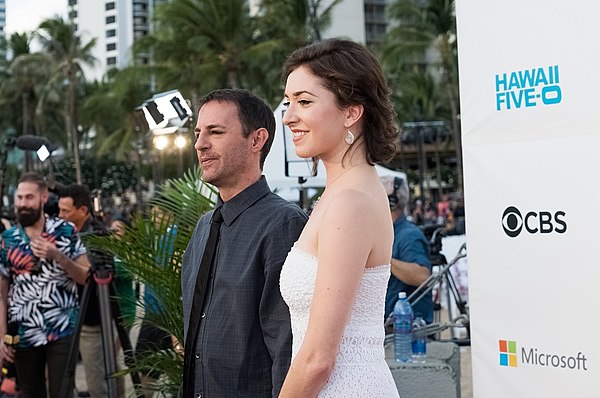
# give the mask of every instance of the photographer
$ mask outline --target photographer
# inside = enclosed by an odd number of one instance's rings
[[[79,339],[79,349],[84,367],[88,389],[91,397],[96,398],[104,398],[108,396],[105,374],[100,311],[96,283],[90,283],[89,287],[91,291]],[[92,212],[90,190],[86,185],[72,184],[57,189],[58,199],[59,217],[74,224],[81,234],[106,234],[107,230],[104,225],[93,217]],[[112,268],[112,257],[92,250],[89,254],[93,270],[103,267]],[[80,284],[79,289],[80,298],[84,287]]]
[[[400,292],[405,292],[408,296],[431,275],[431,263],[429,257],[429,245],[424,235],[419,228],[406,219],[405,208],[409,202],[409,193],[406,181],[397,177],[383,176],[381,181],[385,188],[388,197],[394,229],[394,238],[391,263],[391,275],[388,284],[385,307],[385,314],[386,318],[392,313]],[[412,306],[415,314],[420,314],[427,323],[431,323],[433,319],[433,307],[431,291]]]

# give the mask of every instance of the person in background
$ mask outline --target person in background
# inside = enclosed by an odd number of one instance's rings
[[[279,292],[279,275],[286,256],[305,224],[308,216],[299,208],[271,191],[262,172],[264,162],[273,142],[276,124],[273,112],[265,102],[248,91],[236,89],[222,89],[211,92],[201,100],[195,132],[195,146],[204,181],[218,187],[219,193],[215,209],[202,216],[197,225],[184,255],[181,278],[184,311],[185,352],[183,397],[221,397],[260,398],[277,397],[290,364],[291,348],[291,335],[289,311]],[[207,244],[213,216],[220,232],[211,271],[208,275],[206,292],[196,291],[199,269]],[[198,304],[196,293],[205,297],[203,306],[193,307]],[[197,330],[190,330],[190,324],[197,326]]]
[[[124,266],[122,261],[119,257],[115,256],[113,258],[114,267],[113,280],[114,291],[120,310],[120,321],[123,328],[128,332],[130,331],[135,319],[136,311],[136,294],[133,279]],[[117,238],[122,239],[127,229],[131,227],[131,223],[129,218],[125,213],[120,213],[111,218],[110,230]],[[125,388],[124,379],[118,377],[117,382],[118,397],[123,397]],[[119,339],[115,338],[115,351],[118,355],[122,347]]]
[[[136,310],[134,282],[131,276],[124,267],[122,260],[116,256],[113,258],[114,266],[114,283],[115,291],[120,308],[122,325],[129,331],[134,322]],[[114,216],[110,225],[110,230],[121,240],[126,230],[131,227],[131,222],[129,217],[125,214],[121,213]]]
[[[65,377],[68,353],[75,337],[76,325],[79,314],[79,301],[77,284],[84,284],[88,276],[90,265],[86,252],[74,225],[62,219],[44,215],[43,208],[48,199],[48,187],[42,177],[35,173],[27,172],[20,177],[15,195],[16,224],[2,234],[2,242],[0,248],[0,348],[0,359],[4,361],[14,361],[21,397],[69,398],[73,396],[74,384],[73,375]],[[3,339],[7,331],[7,321],[17,325],[20,341],[16,350],[7,346]],[[59,391],[63,382],[70,386],[62,397]]]
[[[385,306],[385,317],[388,318],[393,312],[399,292],[406,292],[407,297],[431,275],[431,263],[429,257],[429,245],[424,235],[419,228],[409,221],[406,216],[407,207],[409,203],[409,190],[406,181],[399,177],[383,176],[381,180],[386,190],[394,228],[394,238],[391,265],[391,274],[388,283]],[[433,319],[433,305],[431,291],[418,302],[412,305],[415,315],[420,314],[427,323],[431,323]]]
[[[3,232],[11,227],[11,224],[9,220],[5,218],[1,217],[3,218],[0,218],[0,233]]]
[[[88,391],[92,398],[108,398],[108,389],[105,374],[104,354],[103,350],[100,308],[96,282],[88,281],[89,298],[79,338],[79,349],[84,367]],[[58,203],[59,217],[74,224],[79,232],[85,234],[106,234],[107,230],[104,225],[93,217],[90,190],[86,185],[76,184],[70,184],[60,187],[57,191],[59,198]],[[113,265],[110,256],[100,252],[90,251],[90,258],[93,271],[102,267],[112,269]],[[79,295],[83,293],[84,286],[79,285]]]

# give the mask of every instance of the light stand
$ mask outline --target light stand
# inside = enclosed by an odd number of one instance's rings
[[[291,130],[284,125],[283,126],[284,158],[284,168],[286,177],[297,177],[299,186],[299,206],[306,211],[309,210],[306,204],[306,189],[303,184],[307,182],[307,177],[315,177],[317,173],[314,160],[309,160],[299,157],[295,152],[295,148],[293,144],[293,136]],[[282,119],[283,117],[283,113],[286,111],[282,111]]]
[[[175,133],[184,126],[192,115],[192,112],[187,102],[178,90],[173,90],[165,92],[158,93],[146,101],[139,107],[135,109],[142,112],[145,120],[136,122],[138,125],[143,124],[147,131],[152,133],[154,146],[159,150],[159,165],[160,175],[157,182],[161,183],[164,182],[163,171],[163,149],[167,148],[162,144],[157,144],[157,140],[166,141],[166,135]],[[180,148],[180,159],[178,164],[179,170],[183,167]],[[180,170],[180,176],[183,170]]]

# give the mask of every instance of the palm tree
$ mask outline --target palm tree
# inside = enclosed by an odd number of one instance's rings
[[[77,112],[78,88],[82,86],[85,80],[83,74],[82,65],[92,66],[96,60],[91,53],[96,41],[92,39],[86,43],[75,33],[75,25],[59,16],[41,22],[35,34],[42,46],[43,50],[49,55],[53,62],[53,72],[47,86],[47,92],[60,86],[65,82],[64,120],[67,138],[67,148],[72,154],[74,159],[77,183],[81,183],[81,169],[79,149],[79,137],[77,129]]]
[[[323,9],[324,0],[305,0],[308,15],[309,41],[311,42],[320,41],[322,38],[322,31],[328,27],[331,23],[331,13],[333,9],[341,0],[328,1],[329,5]]]
[[[2,90],[13,91],[20,94],[22,111],[22,134],[35,134],[38,130],[31,122],[35,122],[35,110],[41,87],[41,83],[47,79],[48,75],[47,70],[44,66],[48,64],[48,57],[40,52],[35,54],[22,54],[16,57],[11,63],[8,70],[10,78],[2,88]]]
[[[183,255],[196,224],[201,215],[213,208],[216,195],[215,189],[201,181],[198,168],[190,171],[181,179],[169,180],[162,188],[158,199],[152,203],[159,211],[144,217],[138,216],[121,239],[115,236],[88,237],[86,244],[114,254],[122,261],[125,269],[137,280],[154,291],[164,310],[145,318],[159,328],[166,331],[180,342],[183,342],[183,311],[181,298],[181,267]],[[143,369],[155,369],[161,372],[161,385],[155,387],[163,394],[175,396],[182,381],[183,369],[183,353],[171,350],[155,352],[144,358],[136,358],[136,364],[126,371],[131,372]],[[137,304],[143,309],[145,304],[142,296]]]
[[[13,59],[17,57],[22,54],[29,54],[30,52],[31,35],[25,32],[23,33],[14,33],[10,36],[7,44],[11,54],[11,58]]]
[[[136,197],[137,203],[142,203],[142,196],[141,187],[143,160],[145,148],[144,142],[147,131],[143,131],[136,121],[135,109],[146,99],[151,95],[149,81],[144,70],[136,67],[129,67],[122,70],[113,70],[108,73],[105,82],[95,84],[92,92],[84,101],[81,112],[81,120],[95,131],[95,138],[93,144],[95,156],[111,155],[117,161],[134,161],[136,166]]]
[[[255,22],[255,34],[256,40],[268,44],[268,48],[263,47],[264,51],[255,52],[253,59],[254,61],[246,71],[250,74],[254,74],[247,79],[247,85],[256,93],[269,101],[275,107],[282,99],[282,91],[280,83],[281,67],[286,57],[294,50],[307,44],[321,39],[323,31],[330,25],[333,8],[342,0],[336,0],[329,2],[328,6],[324,8],[321,0],[263,0]]]
[[[157,9],[157,16],[158,24],[155,37],[165,35],[169,38],[179,40],[181,44],[176,48],[196,53],[202,66],[214,72],[217,79],[231,88],[239,88],[241,84],[241,75],[256,44],[253,39],[253,26],[247,0],[176,0],[164,4]],[[160,60],[163,54],[158,52],[154,52],[155,59]]]
[[[451,122],[455,146],[457,165],[457,183],[459,191],[463,190],[462,167],[462,153],[458,103],[458,88],[455,5],[453,0],[398,0],[389,7],[389,18],[397,23],[387,34],[382,47],[382,55],[384,66],[393,73],[402,73],[409,69],[423,70],[428,66],[434,66],[438,68],[445,88],[447,100],[451,110]],[[435,50],[438,60],[430,63],[426,58],[427,50]]]
[[[92,91],[85,99],[82,105],[80,116],[82,122],[94,129],[96,134],[94,144],[98,155],[112,154],[118,160],[132,160],[128,157],[135,148],[136,141],[139,139],[137,126],[133,110],[140,105],[143,101],[151,96],[148,80],[144,72],[134,66],[123,69],[110,71],[104,82],[94,84]]]
[[[44,86],[49,76],[47,67],[49,60],[45,54],[39,53],[30,53],[30,44],[31,36],[26,33],[13,33],[7,41],[7,50],[11,58],[3,63],[0,74],[0,113],[2,117],[2,127],[20,130],[20,134],[38,134],[46,124],[46,119],[51,120],[50,114],[38,115],[35,111]],[[25,169],[30,169],[30,157],[25,155]]]

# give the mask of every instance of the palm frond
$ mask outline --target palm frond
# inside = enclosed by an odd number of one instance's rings
[[[122,238],[114,235],[108,236],[87,236],[86,243],[89,247],[110,252],[121,260],[126,271],[136,280],[144,284],[145,289],[151,289],[161,305],[159,311],[151,311],[141,297],[137,303],[146,313],[146,320],[173,336],[179,341],[183,341],[183,311],[181,297],[181,283],[180,278],[183,255],[197,222],[201,215],[214,207],[217,189],[201,181],[199,168],[187,171],[182,178],[170,180],[160,188],[158,197],[151,202],[154,209],[147,215],[138,215],[133,221],[131,227],[127,228]],[[176,393],[183,373],[183,364],[181,355],[172,350],[152,352],[148,357],[136,358],[134,365],[124,371],[129,372],[151,368],[158,370],[162,373],[160,390]]]

